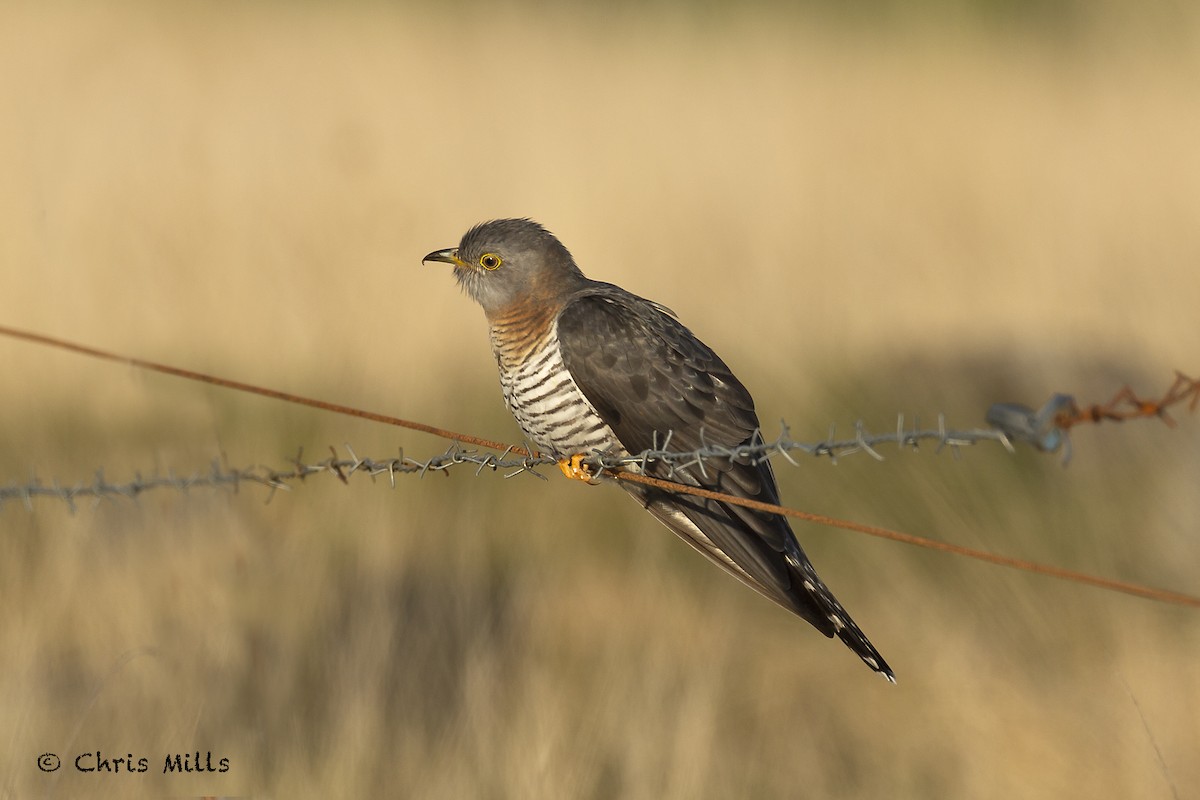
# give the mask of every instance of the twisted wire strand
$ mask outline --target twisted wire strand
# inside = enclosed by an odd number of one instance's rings
[[[339,457],[336,450],[329,459],[307,463],[299,453],[287,470],[264,467],[232,468],[214,460],[208,472],[188,475],[136,476],[134,480],[118,484],[110,483],[100,471],[90,483],[43,485],[40,481],[0,487],[0,507],[7,501],[21,501],[32,511],[34,498],[49,498],[64,502],[74,512],[77,501],[89,499],[96,503],[106,500],[134,499],[150,491],[165,489],[185,492],[197,487],[230,488],[237,490],[243,484],[259,485],[269,488],[268,502],[276,490],[291,490],[292,484],[315,475],[331,475],[348,484],[350,476],[364,474],[373,479],[386,475],[392,488],[396,486],[396,475],[440,473],[460,465],[474,465],[476,476],[485,470],[508,471],[506,477],[527,473],[543,478],[536,468],[558,462],[545,456],[514,456],[465,450],[455,445],[443,453],[422,461],[401,454],[392,458],[360,458],[346,445],[350,457]],[[937,551],[949,553],[1028,572],[1063,579],[1170,604],[1200,608],[1200,597],[1087,574],[1023,559],[1014,558],[888,529],[747,499],[643,475],[614,467],[601,467],[602,460],[594,457],[589,462],[607,478],[641,483],[670,491],[684,493],[799,519]],[[751,450],[766,457],[780,442],[765,442]],[[669,458],[685,459],[691,454],[670,452]],[[632,458],[614,460],[614,464],[631,463]],[[648,459],[657,457],[648,451],[644,456]]]
[[[768,459],[778,454],[794,464],[791,451],[835,458],[861,451],[882,460],[876,446],[886,443],[915,448],[923,441],[936,441],[938,450],[994,440],[1013,451],[1013,441],[1023,441],[1046,453],[1064,449],[1064,465],[1070,456],[1069,429],[1079,424],[1156,417],[1174,426],[1167,409],[1185,402],[1193,412],[1200,401],[1200,381],[1177,371],[1175,381],[1161,399],[1147,401],[1125,386],[1106,404],[1079,407],[1071,396],[1056,394],[1038,411],[1015,403],[993,404],[986,417],[993,429],[948,430],[941,415],[937,430],[906,430],[901,415],[894,433],[870,434],[857,422],[853,439],[835,439],[832,428],[828,440],[808,444],[791,440],[786,425],[777,439],[767,442],[757,430],[748,443],[731,448],[708,443],[690,452],[669,451],[669,433],[660,447],[620,459],[601,452],[588,454],[584,461],[597,476],[635,482],[831,526],[1170,604],[1200,608],[1200,597],[1095,576],[871,526],[737,497],[633,472],[657,461],[669,465],[669,476],[683,466],[701,466],[710,458]],[[214,461],[210,472],[183,477],[173,475],[136,478],[123,484],[110,484],[99,471],[91,484],[45,485],[36,479],[25,484],[0,487],[0,508],[6,501],[21,500],[31,511],[33,497],[48,497],[64,501],[73,510],[78,499],[135,498],[150,490],[168,488],[183,492],[198,486],[239,486],[243,483],[262,484],[273,492],[314,474],[333,474],[346,483],[350,474],[387,475],[394,488],[396,474],[426,474],[465,464],[476,465],[476,472],[507,470],[506,477],[527,473],[543,478],[536,468],[557,462],[527,449],[455,432],[422,423],[353,408],[109,352],[0,325],[0,334],[89,356],[325,410],[382,422],[443,437],[454,442],[446,452],[423,461],[411,458],[359,459],[347,445],[350,458],[339,458],[335,449],[329,460],[306,464],[299,453],[287,471],[261,467],[234,469]],[[461,449],[461,443],[501,451],[500,455]]]

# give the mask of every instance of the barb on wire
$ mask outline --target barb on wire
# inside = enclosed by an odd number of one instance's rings
[[[1169,427],[1175,427],[1176,423],[1167,412],[1169,408],[1188,399],[1188,410],[1194,412],[1200,402],[1200,379],[1193,379],[1176,369],[1175,379],[1162,398],[1151,400],[1141,398],[1126,384],[1108,403],[1088,406],[1082,409],[1075,407],[1070,408],[1057,420],[1064,429],[1084,422],[1097,423],[1105,420],[1116,421],[1156,417],[1162,419]]]
[[[1103,421],[1122,422],[1135,419],[1158,418],[1172,428],[1177,424],[1167,411],[1186,400],[1188,410],[1194,412],[1200,402],[1200,379],[1192,378],[1177,370],[1174,381],[1160,399],[1142,399],[1127,385],[1121,388],[1108,403],[1080,407],[1071,395],[1055,394],[1041,409],[1035,410],[1018,403],[996,403],[987,410],[986,421],[996,429],[1005,433],[1010,439],[1027,442],[1042,452],[1056,452],[1060,447],[1064,450],[1063,464],[1069,463],[1071,453],[1069,429],[1084,423],[1098,424]]]

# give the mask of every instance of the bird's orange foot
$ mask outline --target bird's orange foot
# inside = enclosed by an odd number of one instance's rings
[[[573,455],[568,458],[561,459],[558,463],[559,468],[566,477],[570,479],[579,480],[589,484],[596,482],[596,478],[592,471],[591,467],[584,463],[585,454],[579,453]]]

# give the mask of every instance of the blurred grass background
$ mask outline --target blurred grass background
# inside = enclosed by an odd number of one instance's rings
[[[947,3],[684,5],[397,4],[7,3],[0,7],[0,321],[91,345],[501,439],[518,438],[500,400],[482,317],[443,270],[418,263],[483,218],[528,214],[558,232],[588,273],[668,304],[728,361],[755,393],[765,423],[786,417],[798,438],[822,438],[830,423],[890,428],[900,411],[972,426],[997,399],[1040,404],[1055,390],[1100,402],[1127,380],[1149,395],[1166,387],[1172,369],[1197,370],[1200,284],[1200,17],[1185,3]],[[707,565],[614,490],[462,473],[382,484],[315,480],[266,504],[263,491],[159,493],[132,503],[0,507],[0,796],[245,796],[580,797],[1200,797],[1200,630],[1195,613],[810,526],[797,529],[819,569],[897,671],[898,687],[875,678],[848,653]],[[993,448],[779,467],[789,504],[1080,570],[1197,592],[1200,462],[1194,416],[1174,431],[1148,422],[1076,432],[1074,463]],[[444,442],[0,339],[0,481],[126,479],[136,472],[202,470],[221,453],[234,465],[268,463],[350,442],[361,455],[434,454]],[[93,750],[151,757],[147,775],[76,774],[70,759]],[[162,776],[162,754],[200,750],[231,759],[228,774]],[[65,769],[45,776],[34,762],[46,750],[62,755]]]

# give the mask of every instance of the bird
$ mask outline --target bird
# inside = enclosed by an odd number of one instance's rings
[[[489,220],[468,229],[456,247],[433,251],[421,261],[450,264],[459,285],[485,312],[505,403],[529,442],[557,461],[567,476],[593,480],[582,460],[599,452],[617,458],[642,453],[668,441],[673,449],[686,452],[709,444],[731,448],[751,443],[761,430],[753,398],[727,365],[666,307],[611,284],[587,278],[561,241],[537,221],[521,218]],[[830,639],[835,635],[871,669],[896,682],[891,668],[824,583],[799,544],[786,516],[621,480],[619,485],[676,535],[729,574],[802,619]],[[673,466],[651,460],[628,467],[648,475],[779,506],[778,485],[769,460],[735,457]]]

